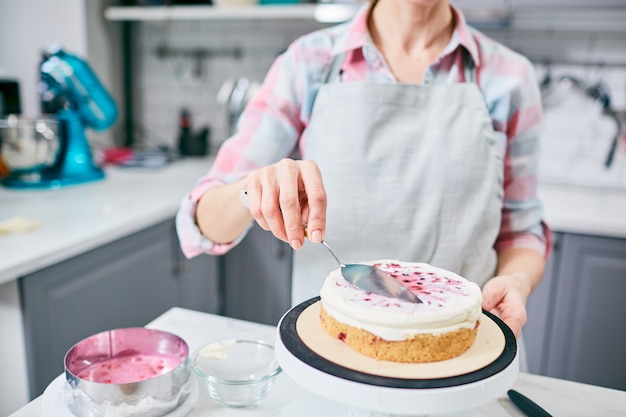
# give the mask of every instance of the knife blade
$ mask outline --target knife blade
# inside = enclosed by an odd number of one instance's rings
[[[525,414],[529,417],[553,417],[547,411],[530,399],[517,391],[510,388],[507,393],[512,402]]]

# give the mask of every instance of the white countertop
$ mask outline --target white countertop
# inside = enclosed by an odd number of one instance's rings
[[[563,380],[522,373],[518,377],[513,387],[533,400],[555,416],[593,416],[614,417],[623,416],[626,409],[626,392]],[[148,327],[164,330],[177,334],[187,341],[192,352],[206,343],[220,339],[236,337],[262,339],[273,342],[277,333],[274,327],[174,307],[150,323]],[[293,380],[283,371],[265,401],[255,408],[247,409],[231,409],[221,407],[209,398],[203,388],[200,392],[200,398],[194,409],[187,416],[192,417],[210,416],[215,417],[267,417],[271,416],[290,417],[302,417],[302,414],[286,416],[282,411],[297,408],[298,403],[309,404],[314,396],[299,384],[305,382]],[[501,397],[481,407],[477,411],[480,415],[494,417],[521,417],[525,416],[505,397]],[[43,417],[47,414],[42,409],[43,397],[39,397],[9,417]],[[319,406],[317,415],[328,417],[347,417],[347,408],[336,405],[328,409],[338,413],[322,413],[320,408],[329,407],[331,401],[321,398],[313,399]],[[345,415],[338,411],[346,409]]]
[[[32,232],[21,234],[0,235],[0,284],[7,282],[77,255],[173,217],[184,194],[192,188],[196,180],[207,172],[211,164],[211,159],[179,159],[163,168],[107,168],[105,180],[72,186],[56,190],[19,190],[0,187],[0,222],[16,216],[21,216],[38,223],[39,227]]]
[[[22,234],[0,235],[0,284],[7,282],[49,266],[173,217],[184,194],[190,190],[196,180],[207,172],[211,163],[211,159],[183,159],[159,169],[108,168],[105,180],[54,190],[17,190],[0,187],[0,222],[18,215],[39,223],[40,227],[31,232]],[[626,238],[626,190],[615,190],[546,185],[540,185],[539,195],[544,204],[546,221],[553,230],[567,232]]]
[[[538,194],[544,206],[544,219],[553,231],[576,233],[621,238],[626,238],[626,190],[609,189],[585,187],[563,186],[543,184],[539,186]]]

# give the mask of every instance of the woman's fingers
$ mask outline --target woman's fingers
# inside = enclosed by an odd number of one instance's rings
[[[270,231],[278,238],[284,241],[288,241],[284,226],[283,214],[279,199],[282,191],[278,173],[278,164],[266,168],[262,172],[261,178],[262,194],[260,203],[262,215]]]
[[[483,292],[483,302],[482,307],[486,310],[496,314],[499,317],[509,326],[518,339],[521,334],[521,330],[527,319],[525,306],[525,302],[517,287],[514,284],[514,278],[506,275],[501,275],[493,278],[484,285]]]
[[[304,242],[303,221],[301,213],[300,187],[302,174],[301,171],[301,162],[286,159],[280,162],[277,167],[277,173],[279,184],[279,202],[282,215],[283,225],[286,236],[286,241],[296,250],[300,248]]]
[[[308,236],[312,243],[320,243],[324,238],[326,222],[327,198],[321,174],[317,165],[311,161],[303,161],[302,174],[302,182],[306,198],[303,199],[305,206],[301,213],[305,218],[304,220],[307,224]]]
[[[314,243],[322,240],[325,229],[326,205],[326,195],[319,169],[313,161],[296,161],[289,159],[284,159],[277,163],[249,173],[247,186],[248,204],[252,216],[263,229],[270,231],[278,238],[289,243],[295,249],[299,249],[304,242],[303,223],[308,223],[309,231],[309,236]]]

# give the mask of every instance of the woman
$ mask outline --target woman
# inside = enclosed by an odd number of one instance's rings
[[[540,96],[531,65],[526,59],[467,26],[462,13],[444,0],[375,0],[361,9],[350,22],[309,34],[295,41],[273,64],[262,87],[243,113],[238,132],[223,145],[210,172],[182,202],[177,221],[183,251],[190,257],[204,252],[221,255],[239,242],[253,221],[294,247],[293,304],[317,295],[326,274],[337,266],[320,245],[304,245],[303,223],[307,224],[310,242],[318,243],[325,238],[345,261],[352,262],[385,258],[425,262],[454,271],[483,285],[484,308],[498,314],[519,337],[526,318],[525,302],[542,277],[545,257],[550,249],[549,229],[541,222],[541,205],[535,194],[537,148],[541,116]],[[248,191],[249,210],[237,198],[241,190]]]

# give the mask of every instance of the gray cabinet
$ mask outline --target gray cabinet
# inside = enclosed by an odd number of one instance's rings
[[[222,257],[222,286],[225,299],[223,304],[221,313],[226,316],[273,325],[277,325],[281,317],[291,307],[291,286],[292,250],[290,246],[274,237],[271,233],[263,230],[255,223],[242,242]]]
[[[75,343],[87,336],[109,329],[124,327],[143,326],[170,308],[176,306],[216,313],[218,308],[218,259],[214,257],[199,257],[188,261],[183,259],[174,230],[174,222],[170,220],[32,274],[20,278],[29,379],[29,389],[31,398],[39,395],[54,378],[63,372],[63,358],[68,349]]]
[[[540,346],[529,359],[530,370],[534,373],[617,389],[626,390],[626,281],[626,239],[618,239],[569,234],[561,234],[550,266],[539,289],[529,300],[529,322],[524,332],[528,344],[535,343]]]
[[[551,286],[556,280],[558,261],[560,258],[562,235],[559,233],[554,233],[554,248],[547,261],[543,278],[538,286],[529,298],[527,305],[527,312],[528,320],[523,329],[524,342],[526,347],[528,366],[528,371],[537,374],[545,374],[545,361],[549,338],[548,319],[552,314],[552,304],[551,297],[553,293]]]

